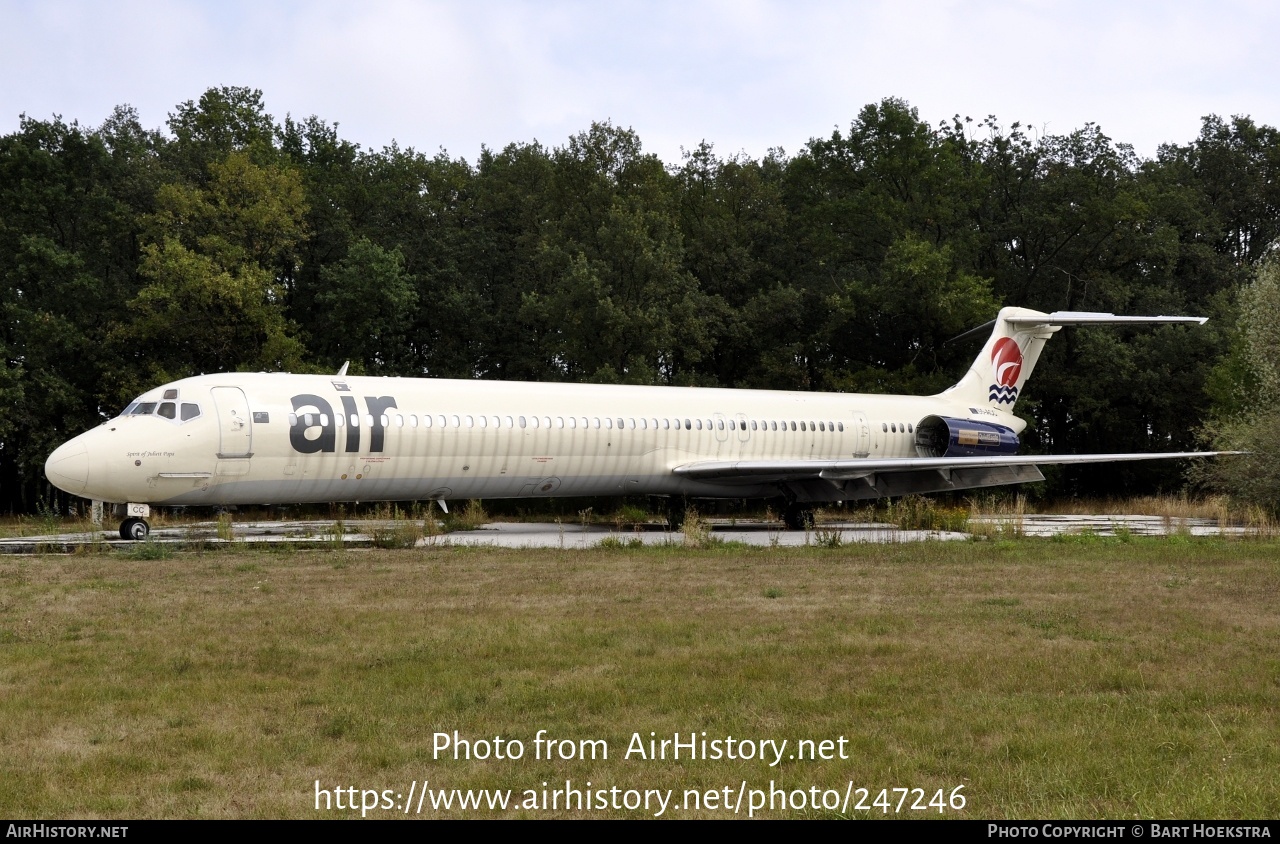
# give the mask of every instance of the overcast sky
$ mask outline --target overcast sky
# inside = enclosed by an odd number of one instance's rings
[[[1280,126],[1280,4],[1269,2],[1040,2],[1036,0],[929,2],[750,2],[482,2],[226,2],[97,2],[0,0],[0,134],[15,131],[21,114],[45,120],[55,114],[95,127],[119,104],[132,104],[147,127],[161,127],[174,106],[218,85],[260,88],[270,114],[336,121],[341,137],[377,150],[390,143],[474,160],[481,147],[536,140],[554,147],[598,120],[636,129],[646,149],[671,163],[705,138],[724,156],[741,150],[755,158],[778,146],[793,154],[810,138],[847,126],[864,105],[890,96],[908,100],[930,124],[958,115],[979,119],[994,113],[1005,126],[1017,120],[1056,135],[1095,121],[1110,136],[1151,157],[1161,142],[1189,143],[1206,113],[1250,115],[1257,122]]]

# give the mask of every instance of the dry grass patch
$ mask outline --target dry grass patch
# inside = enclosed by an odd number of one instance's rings
[[[1070,544],[1031,541],[808,548],[625,548],[539,552],[445,547],[267,553],[242,548],[160,560],[55,557],[0,559],[0,745],[9,775],[0,779],[0,814],[22,817],[314,817],[314,783],[405,791],[414,779],[442,787],[527,789],[565,781],[631,788],[720,788],[746,780],[750,787],[919,787],[930,791],[965,785],[966,817],[1264,817],[1280,813],[1275,735],[1280,687],[1277,546],[1273,543],[1137,540]],[[633,732],[766,739],[848,739],[851,759],[827,761],[640,761],[621,758]],[[433,733],[457,731],[465,738],[520,738],[530,753],[521,761],[434,760]],[[534,734],[544,728],[557,738],[608,740],[609,760],[548,762],[531,759]]]

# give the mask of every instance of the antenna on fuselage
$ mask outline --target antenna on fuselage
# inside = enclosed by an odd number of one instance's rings
[[[336,377],[341,377],[346,376],[350,361],[346,361],[341,367],[336,374]]]

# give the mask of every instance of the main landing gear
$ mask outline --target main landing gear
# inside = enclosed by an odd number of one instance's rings
[[[789,530],[812,530],[815,524],[815,511],[798,503],[790,503],[785,506],[782,514],[783,522]]]
[[[121,523],[119,533],[122,539],[134,541],[141,541],[146,539],[150,532],[150,528],[147,519],[150,515],[150,505],[130,503],[123,506],[123,513],[125,517]]]

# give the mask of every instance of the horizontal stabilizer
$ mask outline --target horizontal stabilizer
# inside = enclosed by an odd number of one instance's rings
[[[1202,325],[1207,322],[1208,317],[1176,316],[1118,316],[1114,314],[1089,312],[1061,311],[1040,315],[1013,315],[1003,317],[1004,321],[1012,325],[1027,326],[1041,325],[1054,326],[1098,325],[1105,324],[1197,324]]]

